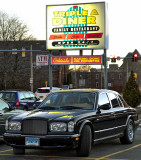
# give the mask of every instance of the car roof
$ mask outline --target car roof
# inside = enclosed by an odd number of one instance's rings
[[[60,90],[55,92],[95,92],[104,93],[113,92],[117,94],[117,92],[112,90],[104,89],[70,89],[66,90]]]
[[[37,88],[40,89],[50,89],[50,87],[40,87],[42,88]],[[52,87],[52,89],[61,89],[63,88],[56,87]]]

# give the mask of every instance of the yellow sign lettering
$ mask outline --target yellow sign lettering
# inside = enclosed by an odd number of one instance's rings
[[[98,13],[96,9],[92,10],[92,11],[90,15],[98,15]]]
[[[86,17],[79,17],[79,20],[78,24],[86,24],[87,22],[86,21]]]
[[[88,15],[88,10],[82,10],[82,15],[85,15],[83,16]]]
[[[62,24],[62,20],[59,18],[54,18],[52,23],[54,23],[51,25],[55,26],[58,26]]]
[[[58,12],[53,12],[54,16],[54,17],[58,17]]]
[[[67,11],[66,14],[66,16],[72,16],[76,14],[76,11]]]
[[[87,24],[96,24],[96,17],[92,16],[88,16],[87,19]]]
[[[68,20],[68,25],[75,24],[77,24],[77,17],[74,17],[74,19],[69,17]]]
[[[53,26],[65,25],[69,25],[76,24],[74,25],[81,24],[96,24],[96,17],[92,16],[88,16],[86,17],[77,17],[71,18],[73,17],[64,18],[60,19],[62,18],[53,18]]]
[[[59,13],[59,17],[64,17],[65,15],[65,11],[60,11]]]

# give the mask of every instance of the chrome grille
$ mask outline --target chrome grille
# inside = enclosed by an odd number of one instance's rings
[[[22,133],[25,134],[42,135],[48,134],[47,133],[47,122],[45,120],[41,120],[31,119],[29,120],[23,120],[22,127]]]

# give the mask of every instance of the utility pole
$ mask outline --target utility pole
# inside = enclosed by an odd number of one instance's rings
[[[76,64],[75,66],[75,88],[77,88],[77,77],[76,72],[77,74],[76,68]]]
[[[52,56],[52,51],[49,51],[49,82],[50,90],[52,90],[52,84],[53,86],[52,82],[53,80],[52,73],[52,66],[51,62]]]
[[[104,83],[104,88],[107,89],[108,88],[107,85],[107,60],[106,49],[104,49],[104,80],[105,78]]]
[[[103,67],[101,63],[101,90],[102,88],[102,81],[103,71]]]
[[[30,80],[31,90],[33,93],[33,62],[32,49],[32,45],[30,45],[30,51],[31,49],[30,54],[30,74],[31,72],[30,76]]]

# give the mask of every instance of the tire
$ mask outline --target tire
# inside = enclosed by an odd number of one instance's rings
[[[24,154],[25,153],[25,149],[23,148],[19,148],[13,147],[13,153],[16,154]]]
[[[85,125],[82,130],[80,138],[80,142],[78,147],[76,151],[77,151],[77,155],[81,157],[83,156],[84,157],[88,157],[90,153],[92,145],[92,133],[91,129],[89,125]]]
[[[123,144],[129,144],[133,143],[134,139],[134,127],[133,120],[129,119],[126,129],[124,133],[124,136],[120,138],[120,142]]]

